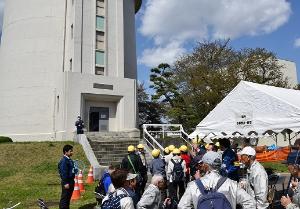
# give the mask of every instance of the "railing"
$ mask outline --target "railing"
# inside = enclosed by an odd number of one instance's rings
[[[150,148],[154,149],[155,148],[159,148],[162,152],[164,149],[158,141],[154,138],[160,138],[164,139],[166,136],[171,137],[177,136],[179,138],[184,141],[184,143],[191,147],[192,147],[192,145],[189,140],[188,135],[184,130],[181,124],[144,124],[143,127],[143,137],[144,139],[147,143]]]

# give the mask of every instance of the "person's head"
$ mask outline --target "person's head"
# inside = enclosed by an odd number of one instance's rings
[[[172,153],[174,157],[175,156],[180,156],[180,150],[177,148],[175,148]]]
[[[78,116],[77,119],[80,120],[81,120],[81,116]]]
[[[171,153],[172,153],[175,148],[175,146],[173,145],[169,145],[168,148]]]
[[[118,164],[110,164],[108,168],[108,171],[110,175],[114,170],[115,170],[120,167]]]
[[[71,157],[73,154],[73,146],[72,146],[68,144],[64,146],[63,149],[63,154],[69,157]]]
[[[164,150],[164,155],[166,155],[170,154],[170,151],[168,147],[167,146]]]
[[[124,169],[118,169],[114,170],[111,174],[111,180],[115,188],[117,189],[125,186],[128,173],[128,171]]]
[[[256,152],[252,147],[248,146],[247,146],[245,147],[244,147],[240,153],[241,158],[240,160],[246,167],[250,167],[250,166],[255,160],[256,156]]]
[[[166,184],[166,183],[163,176],[161,175],[156,174],[152,177],[151,181],[151,185],[152,184],[158,187],[160,189],[158,190],[163,190],[165,188]]]
[[[137,146],[137,150],[140,152],[144,152],[144,145],[142,144],[138,144]]]
[[[183,145],[178,149],[182,152],[180,153],[186,154],[188,151],[188,147],[185,145]]]
[[[131,187],[129,188],[135,189],[137,184],[137,179],[136,181],[137,174],[128,173],[127,175],[126,182],[126,186]]]
[[[135,151],[135,147],[133,145],[129,145],[131,146],[128,146],[128,153],[134,153]]]
[[[205,146],[205,147],[207,151],[217,151],[217,148],[216,148],[214,143],[210,143]]]
[[[201,162],[199,162],[199,168],[200,172],[205,174],[206,173],[213,170],[219,171],[221,169],[222,161],[222,157],[220,153],[212,151],[207,151],[203,156]]]
[[[220,149],[223,151],[227,149],[228,148],[230,148],[230,144],[231,146],[230,141],[228,138],[224,138],[219,140],[220,145]]]
[[[158,158],[160,155],[160,150],[158,149],[154,149],[151,154],[153,154],[151,155],[155,158]]]

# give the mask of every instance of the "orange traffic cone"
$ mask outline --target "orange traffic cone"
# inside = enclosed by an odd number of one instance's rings
[[[94,183],[93,172],[93,168],[91,165],[88,173],[88,177],[86,181],[86,183],[90,184]]]
[[[78,183],[78,177],[77,174],[75,177],[75,181],[74,190],[72,194],[71,200],[74,201],[72,200],[76,200],[80,199],[80,191]]]
[[[79,172],[78,179],[78,183],[80,191],[80,193],[84,193],[85,191],[84,185],[83,182],[83,177],[81,169]]]

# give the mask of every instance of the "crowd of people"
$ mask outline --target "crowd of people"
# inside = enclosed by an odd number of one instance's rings
[[[106,192],[106,196],[102,201],[102,208],[110,208],[110,204],[120,203],[120,208],[154,209],[163,208],[206,208],[208,195],[214,200],[212,204],[214,208],[218,208],[218,204],[223,204],[219,208],[253,208],[263,209],[268,208],[269,204],[267,199],[268,193],[268,176],[263,166],[255,160],[256,152],[252,147],[248,146],[244,147],[240,153],[240,160],[235,149],[232,149],[230,139],[222,139],[215,143],[204,144],[200,139],[193,139],[193,147],[189,150],[187,146],[183,145],[177,148],[173,145],[170,145],[164,149],[163,154],[159,149],[155,149],[151,152],[153,159],[148,163],[145,151],[143,144],[139,144],[136,148],[132,145],[128,147],[128,155],[124,157],[120,166],[111,166],[107,173],[109,173],[111,180],[110,186],[113,187],[113,193]],[[148,180],[147,172],[151,173],[152,177],[149,185],[146,187]],[[125,197],[118,198],[122,193]],[[224,207],[225,203],[229,207]],[[101,186],[102,180],[99,183]]]
[[[161,209],[216,208],[233,209],[237,208],[258,209],[264,209],[269,208],[268,185],[268,176],[264,168],[256,159],[256,150],[250,146],[246,146],[237,154],[237,150],[232,148],[231,143],[229,139],[222,139],[215,143],[204,144],[201,140],[194,139],[192,148],[188,149],[187,145],[183,145],[177,148],[173,145],[166,147],[161,154],[160,149],[155,149],[151,152],[153,159],[148,163],[144,147],[141,143],[135,147],[132,145],[128,147],[128,153],[122,161],[121,165],[110,165],[103,175],[96,188],[96,192],[100,193],[103,197],[98,200],[103,209],[117,208],[124,209]],[[288,168],[291,174],[291,178],[287,192],[280,200],[281,208],[294,209],[299,209],[300,201],[300,170],[299,151],[290,154],[287,160]],[[69,188],[73,186],[72,178],[75,171],[65,173],[63,168],[71,166],[72,147],[68,146],[63,149],[65,155],[59,164],[59,168],[62,179],[62,196],[61,205],[68,204],[67,200],[70,195]],[[148,172],[152,176],[148,182]]]

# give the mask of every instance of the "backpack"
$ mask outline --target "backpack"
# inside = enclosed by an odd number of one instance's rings
[[[173,182],[178,182],[183,181],[184,176],[184,172],[182,167],[182,163],[183,161],[181,158],[180,162],[176,163],[172,158],[171,161],[174,165],[172,173],[172,178]]]
[[[227,179],[226,177],[221,177],[218,182],[215,188],[209,191],[205,189],[203,184],[200,179],[199,179],[195,181],[202,195],[198,200],[197,209],[204,209],[202,208],[209,209],[232,209],[232,207],[230,203],[224,194],[217,191]]]
[[[121,202],[120,204],[121,199],[128,196],[129,195],[123,194],[118,195],[114,196],[113,194],[115,193],[110,193],[107,200],[105,200],[101,206],[101,209],[121,209]]]

